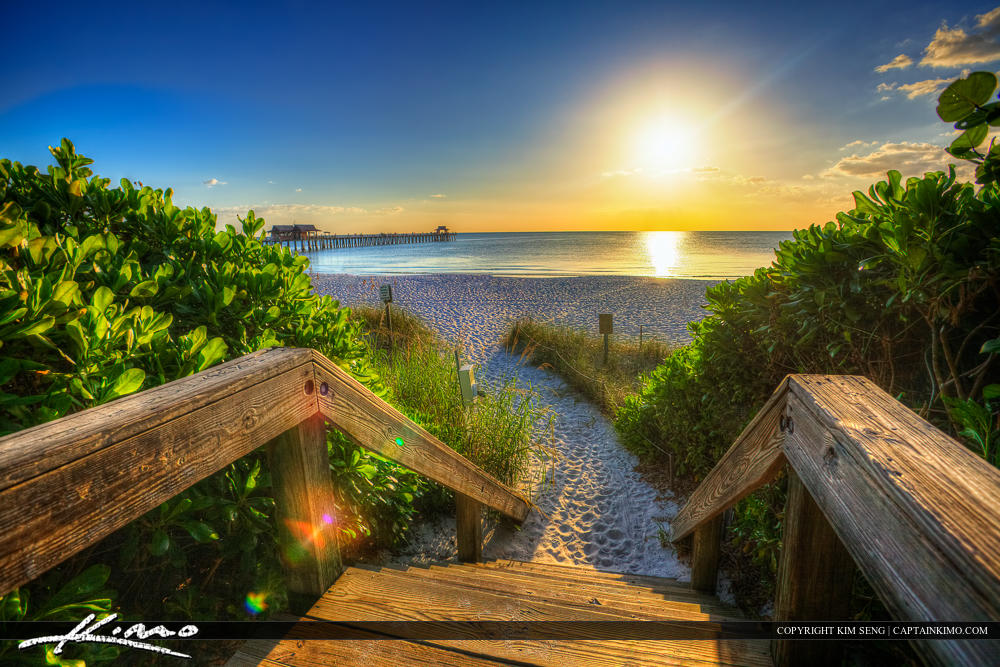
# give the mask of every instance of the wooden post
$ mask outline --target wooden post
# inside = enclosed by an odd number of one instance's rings
[[[721,548],[723,525],[723,516],[720,514],[695,530],[693,538],[691,587],[696,590],[711,593],[715,593]]]
[[[455,495],[456,503],[456,513],[458,557],[461,562],[481,562],[482,548],[482,506],[480,502],[474,500],[456,491]]]
[[[268,455],[270,464],[281,555],[288,568],[289,607],[293,613],[305,613],[327,590],[342,571],[338,545],[333,490],[327,451],[324,416],[317,414],[268,442]]]
[[[855,564],[826,518],[793,469],[789,467],[788,494],[785,513],[783,544],[778,569],[774,621],[821,621],[832,622],[848,619]],[[776,667],[791,665],[840,665],[843,643],[810,639],[794,641],[772,641],[771,650]]]

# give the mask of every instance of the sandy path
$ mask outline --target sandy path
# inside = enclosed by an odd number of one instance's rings
[[[393,277],[396,302],[427,320],[445,339],[460,340],[468,357],[481,363],[480,376],[489,381],[515,376],[519,385],[531,385],[556,414],[552,444],[556,463],[537,461],[524,488],[543,512],[533,512],[520,529],[498,527],[488,533],[484,556],[587,566],[603,570],[688,579],[691,573],[658,538],[658,523],[668,524],[680,508],[669,496],[663,498],[634,471],[638,459],[622,447],[610,422],[551,372],[525,365],[496,345],[511,319],[528,314],[539,316],[542,303],[550,321],[579,326],[595,325],[597,312],[616,312],[616,324],[646,320],[661,337],[678,342],[686,340],[686,323],[701,316],[705,281],[654,281],[638,278],[535,279],[442,275]],[[453,518],[416,527],[402,557],[415,560],[438,560],[456,557]],[[339,297],[345,305],[376,302],[378,289],[350,276],[318,276],[313,281],[319,291]]]

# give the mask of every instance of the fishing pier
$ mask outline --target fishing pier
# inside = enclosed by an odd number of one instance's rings
[[[287,245],[290,249],[298,251],[310,251],[330,249],[380,246],[418,243],[455,241],[456,233],[448,230],[447,226],[440,226],[432,232],[363,234],[339,235],[321,231],[313,225],[274,225],[262,241],[266,244]]]

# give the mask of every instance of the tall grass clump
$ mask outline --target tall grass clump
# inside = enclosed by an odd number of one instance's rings
[[[546,457],[545,434],[551,427],[551,414],[531,388],[519,387],[513,380],[504,379],[488,386],[472,407],[466,409],[461,398],[454,349],[450,349],[420,319],[405,311],[394,309],[392,315],[393,331],[389,331],[384,320],[384,310],[360,306],[352,310],[352,316],[362,323],[376,352],[372,364],[387,388],[388,394],[396,406],[445,443],[507,485],[515,485],[523,478],[532,453]]]
[[[985,104],[997,85],[992,73],[977,73],[955,82],[942,95],[938,110],[943,120],[956,121],[967,131],[952,143],[951,154],[975,162],[978,186],[958,180],[954,168],[904,180],[898,171],[889,171],[886,179],[854,194],[855,207],[830,222],[795,231],[793,240],[780,243],[773,265],[732,283],[721,283],[707,290],[709,317],[689,326],[693,342],[670,355],[619,410],[616,424],[626,444],[639,453],[655,454],[650,441],[673,453],[679,471],[699,480],[710,470],[787,373],[864,374],[927,419],[959,438],[992,465],[1000,463],[1000,367],[994,361],[1000,350],[1000,192],[997,183],[1000,148],[981,154],[975,148],[986,138],[986,123],[1000,118],[1000,103]],[[785,497],[778,484],[738,504],[729,537],[765,571],[775,572],[781,533],[780,511]]]
[[[603,338],[577,329],[539,322],[528,318],[514,322],[506,335],[506,343],[511,350],[518,351],[533,362],[555,370],[570,384],[599,406],[605,414],[614,415],[625,402],[626,397],[638,390],[640,377],[654,369],[673,350],[673,346],[660,341],[648,339],[640,345],[638,341],[613,338],[609,345],[608,363],[604,363]]]

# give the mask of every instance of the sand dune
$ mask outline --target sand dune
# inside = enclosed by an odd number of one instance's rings
[[[589,277],[554,279],[508,278],[444,274],[367,279],[341,275],[314,276],[316,291],[337,296],[345,305],[378,303],[378,285],[384,280],[393,284],[395,304],[421,316],[446,339],[462,343],[466,356],[481,364],[480,375],[488,381],[514,376],[520,384],[530,384],[557,415],[554,432],[555,462],[537,461],[524,488],[543,512],[534,512],[519,530],[499,526],[489,533],[484,556],[588,566],[603,570],[688,579],[690,570],[678,561],[672,549],[663,549],[658,538],[658,524],[668,524],[680,508],[670,497],[662,498],[633,470],[638,460],[621,446],[610,422],[551,372],[526,365],[497,345],[511,320],[528,314],[538,319],[596,330],[597,312],[614,312],[617,332],[638,334],[638,323],[662,340],[686,342],[686,323],[703,316],[704,290],[709,281],[663,280],[621,277]],[[405,555],[414,560],[452,559],[456,553],[453,519],[418,527]]]

